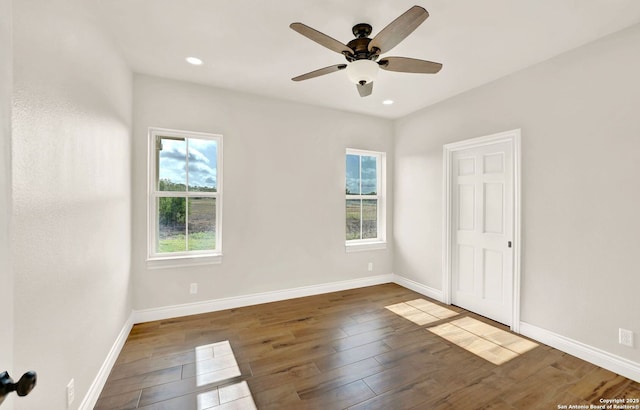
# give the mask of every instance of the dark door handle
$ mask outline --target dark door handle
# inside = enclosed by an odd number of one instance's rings
[[[512,242],[510,241],[508,241],[508,247],[511,248],[512,246]]]
[[[26,396],[32,391],[36,384],[37,378],[37,374],[32,371],[26,372],[17,383],[14,383],[8,373],[5,371],[0,374],[0,405],[5,400],[5,396],[14,391],[20,396]]]

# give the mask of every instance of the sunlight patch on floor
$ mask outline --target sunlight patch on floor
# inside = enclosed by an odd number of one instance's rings
[[[538,346],[538,344],[511,333],[497,328],[491,325],[469,317],[462,318],[427,329],[427,330],[492,363],[498,365],[505,363]]]
[[[227,385],[210,391],[198,394],[197,397],[197,410],[215,410],[232,409],[255,410],[257,409],[250,390],[245,380],[241,382]]]
[[[196,365],[196,378],[197,386],[202,386],[221,382],[242,375],[228,340],[224,341],[195,347]]]
[[[428,301],[421,298],[406,302],[407,304],[412,306],[416,308],[440,319],[445,319],[454,316],[458,315],[459,313],[455,311],[450,309]]]
[[[219,386],[197,395],[197,410],[213,410],[234,409],[253,410],[257,409],[247,382],[245,381],[222,385],[220,384],[242,375],[229,341],[225,340],[216,343],[195,347],[196,367],[196,380],[197,386],[204,386],[208,384],[218,384]]]
[[[399,303],[387,306],[385,308],[398,315],[419,325],[423,325],[451,317],[457,315],[458,313],[452,310],[428,301],[424,299],[416,299],[411,301]]]

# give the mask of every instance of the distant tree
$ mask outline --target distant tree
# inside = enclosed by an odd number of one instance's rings
[[[217,192],[216,188],[207,187],[203,187],[196,185],[190,185],[189,187],[189,191],[194,192]]]
[[[176,228],[185,225],[186,217],[186,199],[178,197],[162,197],[159,201],[159,207],[158,211],[159,219],[159,224],[163,226],[168,226]],[[186,187],[185,184],[180,184],[174,183],[166,179],[161,179],[159,182],[159,191],[180,191],[184,192]]]
[[[175,183],[167,179],[160,179],[159,182],[159,191],[182,191],[182,192],[186,191],[186,185],[184,184]]]
[[[186,202],[185,198],[171,197],[162,197],[159,202],[159,221],[160,225],[164,226],[177,227],[185,225],[186,211]]]

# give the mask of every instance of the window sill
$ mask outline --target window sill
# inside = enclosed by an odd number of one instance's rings
[[[384,250],[388,247],[386,242],[369,242],[367,243],[352,243],[354,244],[346,243],[345,248],[347,253],[366,251],[379,250]]]
[[[222,254],[216,254],[214,255],[182,256],[178,257],[159,257],[146,259],[147,269],[161,269],[207,265],[222,264]]]

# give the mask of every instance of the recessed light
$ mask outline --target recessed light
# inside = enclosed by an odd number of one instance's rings
[[[395,102],[392,100],[385,100],[381,102],[383,103],[381,104],[386,105],[391,105]]]
[[[200,59],[196,57],[187,57],[186,60],[189,63],[193,65],[202,65],[203,63],[204,62]]]

